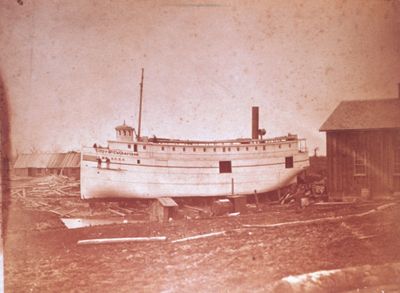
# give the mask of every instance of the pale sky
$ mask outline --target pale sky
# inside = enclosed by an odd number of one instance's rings
[[[251,106],[260,106],[260,128],[266,128],[268,137],[284,135],[290,132],[305,138],[311,154],[313,148],[318,146],[322,155],[325,151],[325,135],[317,130],[341,100],[397,98],[400,79],[400,1],[216,1],[204,0],[172,1],[19,0],[8,0],[0,3],[0,70],[7,90],[11,111],[12,151],[27,152],[33,147],[43,151],[60,151],[79,150],[81,145],[106,144],[107,139],[114,138],[114,127],[125,121],[137,129],[140,73],[141,67],[145,68],[142,135],[188,139],[225,139],[251,136]]]

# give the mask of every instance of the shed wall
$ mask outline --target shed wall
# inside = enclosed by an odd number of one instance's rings
[[[327,132],[327,158],[328,180],[328,190],[330,194],[335,196],[352,195],[360,195],[362,188],[368,188],[373,196],[381,194],[389,194],[400,190],[400,175],[394,172],[395,151],[399,146],[400,129],[394,129],[392,130],[372,130],[350,131],[337,131]],[[354,157],[356,152],[362,152],[363,150],[366,154],[366,175],[355,175]]]

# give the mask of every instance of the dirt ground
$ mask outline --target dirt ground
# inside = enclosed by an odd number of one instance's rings
[[[389,202],[386,201],[362,202],[350,205],[322,206],[314,205],[301,209],[293,205],[273,205],[263,202],[261,211],[233,217],[222,216],[188,220],[183,219],[162,223],[145,223],[108,225],[68,230],[62,223],[57,214],[40,209],[24,206],[20,201],[13,199],[9,209],[8,229],[5,242],[5,292],[191,292],[195,290],[201,292],[268,292],[272,290],[274,283],[284,277],[322,270],[338,269],[369,264],[374,265],[400,262],[400,202],[383,210],[379,210],[361,217],[349,217],[342,220],[267,228],[249,228],[242,225],[260,225],[363,213]],[[167,236],[167,241],[77,246],[77,240],[110,237],[133,237],[137,236]],[[225,235],[175,243],[171,241],[185,237],[219,231],[226,231]],[[357,289],[355,284],[349,284],[349,290]]]

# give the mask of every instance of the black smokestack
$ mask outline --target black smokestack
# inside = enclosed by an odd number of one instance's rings
[[[255,106],[253,106],[252,109],[252,139],[258,139],[259,121],[259,108]]]

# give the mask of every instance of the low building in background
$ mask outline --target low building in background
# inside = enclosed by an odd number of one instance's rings
[[[20,154],[17,158],[13,169],[15,175],[20,176],[43,176],[51,174],[62,175],[71,177],[79,179],[80,175],[80,153],[76,152],[70,152],[66,153],[49,153],[27,154]]]

